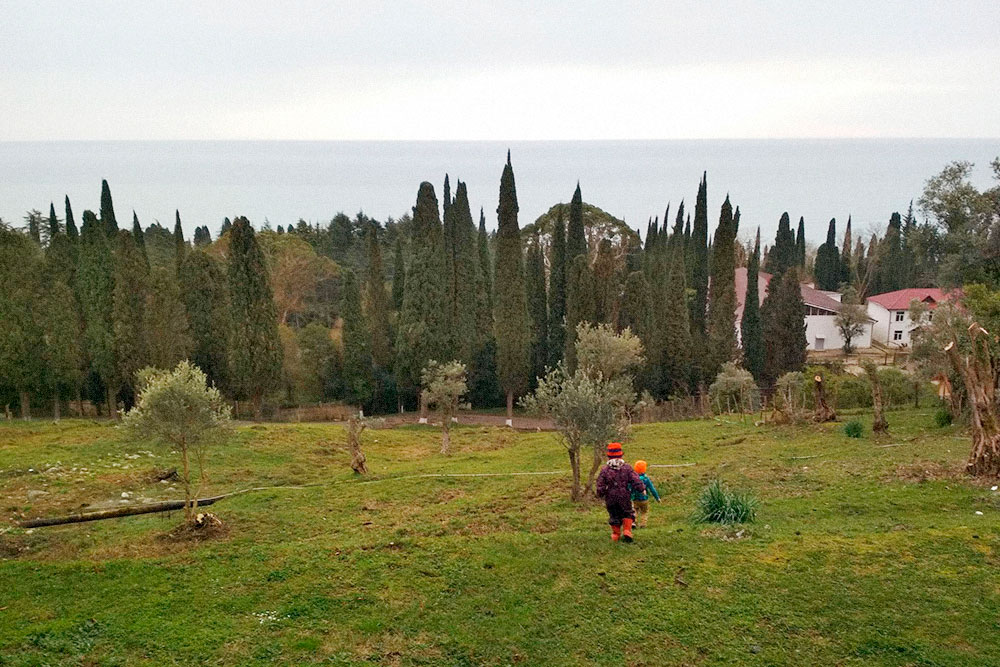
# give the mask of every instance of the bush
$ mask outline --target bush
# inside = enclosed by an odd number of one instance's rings
[[[714,480],[703,490],[698,499],[695,520],[700,523],[716,523],[727,524],[755,522],[759,502],[751,493],[747,492],[742,493],[729,491],[720,481]]]
[[[940,428],[946,427],[952,424],[953,418],[951,412],[946,408],[939,408],[934,415],[935,424]]]
[[[709,396],[710,402],[716,413],[738,412],[743,413],[754,412],[760,409],[760,393],[752,375],[747,371],[729,362],[724,364],[721,371],[709,388]]]
[[[860,438],[863,436],[864,428],[861,422],[857,420],[853,420],[846,423],[843,430],[846,436],[850,438]]]

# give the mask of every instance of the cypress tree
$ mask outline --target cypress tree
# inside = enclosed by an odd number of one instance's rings
[[[501,177],[499,193],[497,243],[495,270],[495,323],[497,346],[497,362],[500,384],[506,396],[508,419],[512,419],[514,397],[526,391],[530,381],[530,335],[525,283],[524,261],[517,216],[518,210],[515,181],[508,150],[508,158]]]
[[[412,398],[419,388],[421,371],[429,361],[445,359],[448,349],[448,296],[441,224],[437,200],[432,183],[422,182],[419,188],[413,216],[402,306],[399,314],[396,347],[396,377],[401,389]]]
[[[446,173],[444,181],[443,190],[442,213],[445,220],[445,227],[447,227],[447,215],[452,202],[451,191],[449,179],[449,175]],[[447,236],[447,231],[444,235]]]
[[[27,225],[27,229],[28,235],[36,244],[41,245],[42,241],[41,236],[41,222],[42,216],[41,212],[34,208],[31,212],[30,210],[25,218]]]
[[[806,247],[804,225],[804,217],[800,216],[797,232],[796,242],[797,265],[804,270],[806,262]]]
[[[785,372],[800,371],[805,363],[807,348],[805,317],[805,307],[801,294],[798,269],[793,266],[778,277],[773,277],[768,285],[766,297],[761,308],[763,338],[767,343],[765,347],[763,380],[764,386],[771,387]]]
[[[342,319],[343,361],[343,382],[345,389],[345,399],[354,404],[367,406],[372,398],[374,390],[374,379],[371,353],[369,344],[370,336],[361,308],[361,300],[359,287],[353,271],[347,268],[342,275],[342,294],[340,306],[340,315]]]
[[[374,393],[372,399],[372,409],[377,412],[389,412],[395,407],[396,401],[395,383],[392,374],[393,351],[391,334],[389,297],[386,290],[379,234],[380,228],[374,220],[368,223],[367,240],[367,268],[364,287],[364,303],[370,338],[369,345],[372,360],[374,384]]]
[[[781,215],[774,245],[768,250],[765,265],[765,271],[777,277],[783,274],[787,269],[797,265],[797,253],[794,233],[790,230],[790,221],[787,211]]]
[[[230,230],[230,248],[227,270],[231,310],[230,333],[228,346],[231,389],[237,399],[251,399],[257,420],[262,417],[263,401],[265,395],[279,386],[282,369],[282,347],[278,331],[278,317],[272,291],[268,266],[249,221],[244,217],[237,217]]]
[[[595,309],[594,290],[594,280],[586,255],[578,254],[569,264],[567,274],[566,322],[564,348],[564,359],[570,372],[576,371],[576,360],[575,347],[577,326],[582,322],[593,322]]]
[[[630,272],[643,270],[643,252],[639,228],[636,228],[634,237],[631,236],[623,241],[626,245],[625,258],[625,273],[626,277]]]
[[[75,395],[82,382],[83,351],[80,339],[80,322],[77,301],[71,288],[59,278],[47,282],[41,307],[42,316],[45,374],[47,382],[53,401],[55,421],[59,421],[61,400]],[[63,233],[54,238],[67,238]]]
[[[481,206],[478,234],[478,243],[479,259],[490,316],[492,319],[494,294],[492,264],[489,245],[489,235],[486,229],[485,222],[485,216]]]
[[[617,262],[610,239],[602,239],[599,244],[593,267],[595,298],[595,304],[594,317],[595,323],[614,323],[620,294],[619,276]]]
[[[175,266],[178,273],[184,260],[187,244],[184,238],[183,230],[179,214],[179,210],[175,210],[175,224],[173,232],[175,252]]]
[[[684,201],[682,200],[679,206],[675,221],[670,238],[671,242],[680,244],[684,250],[685,244],[684,213]]]
[[[548,335],[549,339],[548,358],[548,363],[551,368],[555,368],[562,359],[565,341],[566,285],[566,245],[565,226],[561,210],[553,228],[550,255],[549,290],[549,312]]]
[[[79,233],[75,223],[69,198],[66,195],[65,200],[65,227],[68,238],[75,243],[79,237]]]
[[[651,302],[652,290],[644,272],[640,271],[633,271],[626,278],[618,322],[619,332],[629,328],[641,340],[646,356],[646,361],[640,370],[637,380],[641,388],[656,393],[659,388],[659,360],[652,357],[651,350],[658,349],[657,331],[653,321]]]
[[[589,252],[583,219],[582,198],[581,188],[578,182],[570,204],[569,220],[567,230],[566,253],[567,260],[572,261],[578,255],[582,254],[589,257]]]
[[[687,394],[690,390],[695,372],[691,325],[688,315],[685,256],[683,247],[678,243],[672,245],[664,254],[666,264],[665,279],[666,289],[661,292],[662,308],[662,323],[660,327],[662,358],[660,373],[662,390],[661,395],[665,397]]]
[[[873,235],[873,247],[877,245],[877,254],[871,247],[868,254],[869,262],[875,261],[873,284],[873,290],[875,294],[893,291],[903,288],[907,271],[902,241],[902,221],[899,212],[893,212],[884,237],[879,243]]]
[[[392,294],[391,292],[392,303],[395,310],[400,310],[402,306],[405,286],[405,265],[402,244],[401,234],[397,234],[394,245]]]
[[[149,284],[149,294],[146,307],[146,326],[151,333],[148,344],[149,364],[159,368],[173,368],[179,362],[190,357],[193,347],[193,343],[185,304],[180,288],[178,276],[175,271],[162,267],[153,267],[150,273]]]
[[[706,323],[709,267],[708,238],[707,185],[707,172],[705,172],[699,186],[696,202],[694,222],[692,229],[690,255],[692,283],[691,287],[694,291],[694,295],[691,305],[691,317],[690,322],[692,335],[699,338],[706,333]]]
[[[219,235],[220,237],[224,235],[229,232],[232,226],[230,219],[226,217],[223,222],[220,228]]]
[[[852,257],[852,221],[850,215],[846,226],[841,252],[840,265],[841,275],[840,282],[850,284],[854,281],[852,276],[854,263]]]
[[[100,208],[100,220],[103,227],[108,238],[113,240],[117,235],[118,227],[115,215],[110,189],[107,180],[102,180],[102,188]]]
[[[228,308],[229,290],[226,280],[225,268],[222,262],[202,249],[186,254],[180,277],[180,285],[187,315],[192,347],[190,360],[205,373],[210,384],[218,388],[227,390],[228,365],[226,344],[229,331],[229,315]]]
[[[826,240],[817,250],[816,261],[814,272],[817,288],[823,290],[837,290],[842,276],[840,262],[840,252],[836,245],[836,223],[834,218],[830,220]]]
[[[136,215],[135,211],[133,211],[133,221],[132,234],[137,247],[141,254],[148,268],[150,263],[146,246],[144,233]]]
[[[123,390],[126,407],[131,407],[135,390],[135,373],[149,364],[146,319],[148,276],[146,264],[131,234],[121,229],[115,239],[114,258],[114,282],[112,316],[114,371],[109,387],[117,392]],[[162,331],[151,330],[151,337],[162,336]]]
[[[764,358],[764,343],[760,310],[759,287],[760,247],[760,230],[758,226],[753,252],[749,260],[747,270],[747,286],[744,301],[744,307],[741,324],[741,343],[743,355],[743,365],[753,376],[756,382],[760,383],[763,376]]]
[[[0,224],[0,387],[17,391],[22,417],[30,420],[30,396],[43,388],[46,369],[39,349],[45,338],[45,332],[41,325],[42,316],[38,304],[43,292],[43,269],[39,248],[23,234]]]
[[[705,371],[706,379],[713,379],[724,364],[735,358],[736,346],[735,321],[736,299],[734,283],[735,271],[735,243],[738,221],[734,217],[728,194],[721,208],[720,219],[714,234],[712,268],[708,308],[707,335],[708,350],[705,359]]]
[[[115,273],[111,247],[103,226],[92,211],[83,211],[80,239],[79,265],[76,284],[85,324],[84,337],[87,355],[90,360],[92,372],[104,389],[109,409],[113,415],[117,392],[115,385],[115,360],[112,316],[114,301]],[[90,395],[95,404],[103,397]]]
[[[503,398],[500,388],[496,360],[497,349],[495,334],[488,237],[485,227],[485,217],[481,209],[478,238],[478,269],[476,285],[476,330],[477,350],[475,359],[469,370],[469,399],[476,407],[496,407],[502,404]]]
[[[54,203],[50,203],[50,210],[48,224],[48,235],[49,241],[60,233],[61,230],[58,219],[55,212]]]
[[[449,310],[448,315],[449,348],[452,352],[450,356],[468,365],[472,362],[477,350],[476,331],[476,282],[479,274],[476,229],[471,216],[466,185],[459,180],[455,195],[445,214],[444,235],[446,272]]]
[[[536,231],[526,253],[525,287],[529,320],[531,331],[530,364],[530,377],[533,384],[537,378],[544,376],[548,358],[548,316],[545,269],[538,232]]]

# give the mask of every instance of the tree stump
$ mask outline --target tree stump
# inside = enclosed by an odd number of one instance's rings
[[[835,412],[829,405],[826,399],[824,383],[822,376],[818,374],[814,376],[814,393],[815,403],[814,420],[819,423],[833,421],[837,418]]]
[[[883,391],[878,373],[877,367],[870,360],[864,362],[863,367],[870,381],[873,403],[873,420],[872,431],[874,435],[880,435],[888,433],[889,427],[887,420],[884,413],[884,404]]]
[[[367,475],[366,458],[361,447],[361,436],[366,426],[363,421],[353,414],[349,419],[347,431],[348,437],[348,444],[352,459],[351,462],[351,468],[356,474],[363,475]]]

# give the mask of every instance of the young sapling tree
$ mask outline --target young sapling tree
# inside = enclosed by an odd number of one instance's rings
[[[453,416],[457,413],[459,399],[468,392],[466,369],[464,364],[455,360],[443,363],[431,360],[423,370],[421,374],[422,394],[426,404],[438,412],[442,422],[442,441],[441,454],[449,454],[450,442],[450,428]]]

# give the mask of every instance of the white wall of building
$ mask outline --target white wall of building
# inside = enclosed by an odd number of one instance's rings
[[[909,310],[888,310],[879,304],[869,301],[867,305],[869,316],[876,321],[873,327],[873,336],[876,341],[892,347],[911,346],[911,333],[917,324],[910,318]]]
[[[842,349],[844,340],[835,322],[836,315],[809,315],[805,317],[806,325],[807,349],[812,350],[837,350]],[[871,347],[872,335],[872,323],[867,322],[861,334],[853,339],[853,347],[857,349],[863,349]]]

